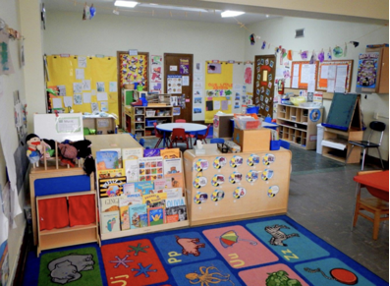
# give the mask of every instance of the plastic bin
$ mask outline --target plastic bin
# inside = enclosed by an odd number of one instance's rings
[[[157,120],[152,120],[146,119],[146,125],[149,127],[153,127],[154,125],[152,124],[157,123]]]
[[[271,140],[270,143],[270,150],[279,150],[281,146],[281,140]]]
[[[316,153],[321,154],[322,154],[322,147],[321,143],[323,139],[324,132],[324,128],[321,124],[317,124],[317,138],[316,149]]]
[[[250,114],[255,113],[253,114],[258,114],[259,112],[259,108],[261,107],[257,106],[248,106],[246,112],[246,113]]]

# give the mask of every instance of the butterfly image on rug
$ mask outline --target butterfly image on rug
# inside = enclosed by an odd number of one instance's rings
[[[287,244],[284,244],[283,241],[292,237],[299,237],[299,235],[298,233],[288,234],[288,235],[281,231],[280,230],[281,228],[288,229],[290,228],[284,225],[277,225],[277,224],[273,226],[267,226],[265,227],[265,231],[272,235],[270,242],[271,245],[280,246],[287,246]]]
[[[335,268],[331,270],[330,269],[330,273],[331,277],[327,276],[320,268],[312,269],[308,268],[304,268],[304,270],[310,273],[314,273],[318,272],[322,274],[323,277],[329,280],[334,280],[347,285],[353,285],[357,284],[358,280],[358,277],[352,272],[346,269],[342,268]]]
[[[182,248],[182,254],[184,255],[193,254],[194,256],[198,256],[200,255],[199,248],[205,248],[205,244],[204,243],[196,244],[200,241],[199,240],[198,238],[181,238],[178,236],[174,236],[176,237],[176,241]]]
[[[257,242],[245,239],[240,239],[238,235],[235,231],[231,230],[224,233],[219,237],[221,245],[225,248],[231,247],[232,246],[239,241],[246,241],[250,243],[252,245],[257,245]]]
[[[195,272],[191,273],[187,273],[185,276],[189,281],[190,283],[194,285],[199,283],[202,286],[210,286],[210,284],[217,284],[221,282],[226,281],[231,282],[233,286],[234,284],[230,279],[230,274],[223,275],[216,267],[212,266],[207,267],[203,266],[202,265],[199,269],[200,274],[199,274]],[[209,272],[213,270],[215,270],[213,272]]]

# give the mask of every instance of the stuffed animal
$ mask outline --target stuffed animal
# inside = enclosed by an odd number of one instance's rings
[[[41,139],[35,134],[30,134],[26,136],[27,151],[26,154],[30,162],[37,167],[39,166],[39,161],[41,157],[41,153],[40,151],[42,147],[41,146]]]

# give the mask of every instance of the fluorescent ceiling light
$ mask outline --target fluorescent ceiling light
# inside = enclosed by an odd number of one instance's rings
[[[129,1],[117,1],[119,0],[115,1],[114,5],[120,7],[134,8],[138,3],[139,2]]]
[[[161,5],[155,4],[149,3],[151,4],[145,3],[141,3],[137,6],[140,7],[147,7],[155,9],[155,8],[162,9],[177,10],[181,11],[198,12],[202,12],[206,13],[209,12],[208,10],[200,8],[185,7],[175,6]]]
[[[226,17],[232,17],[239,16],[243,14],[245,14],[245,12],[234,11],[230,11],[228,10],[226,11],[225,11],[221,13],[221,17],[225,18]]]

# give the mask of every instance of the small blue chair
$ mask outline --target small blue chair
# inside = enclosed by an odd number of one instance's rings
[[[144,137],[143,139],[142,137],[139,141],[139,144],[144,147],[145,143]]]
[[[225,140],[222,138],[212,138],[211,140],[210,138],[210,143],[213,144],[213,143],[216,144],[224,144]]]
[[[134,137],[132,138],[136,140],[136,134],[129,133],[131,137]]]
[[[280,140],[281,142],[281,147],[286,148],[284,149],[289,149],[290,145],[290,143],[284,140]]]

